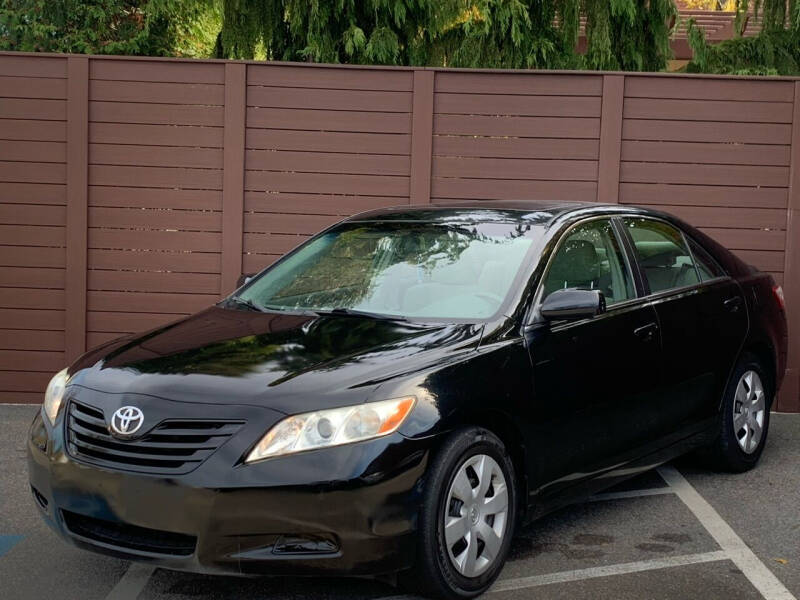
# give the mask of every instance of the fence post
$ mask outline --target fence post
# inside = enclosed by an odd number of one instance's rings
[[[226,295],[233,290],[242,271],[244,202],[244,161],[246,102],[246,65],[242,63],[225,63],[224,151],[223,164],[222,255],[221,260],[220,295]]]
[[[435,72],[422,69],[416,69],[413,74],[412,131],[410,185],[410,204],[430,204],[431,184],[432,150],[434,95],[434,80]]]
[[[66,186],[67,207],[66,213],[65,300],[65,361],[69,364],[86,350],[87,255],[88,201],[88,153],[89,59],[85,56],[68,56],[67,61]]]
[[[597,201],[603,203],[619,203],[619,183],[624,94],[624,83],[625,77],[621,75],[603,75],[598,171]]]
[[[792,127],[790,169],[790,180],[788,194],[785,256],[783,286],[785,295],[789,330],[789,341],[787,370],[777,406],[778,411],[800,412],[800,82],[794,82],[794,103]]]

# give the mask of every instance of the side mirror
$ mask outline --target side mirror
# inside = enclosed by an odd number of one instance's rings
[[[241,287],[247,283],[252,279],[254,275],[253,273],[248,273],[250,274],[243,274],[238,278],[237,283],[236,285],[237,289]]]
[[[606,303],[603,293],[597,290],[576,289],[559,289],[549,294],[541,305],[540,312],[543,317],[548,320],[576,320],[593,317],[604,312],[606,307]]]

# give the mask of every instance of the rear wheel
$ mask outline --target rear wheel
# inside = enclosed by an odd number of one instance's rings
[[[768,377],[756,356],[746,353],[737,365],[726,390],[719,426],[718,436],[704,455],[711,466],[720,470],[742,472],[753,468],[758,461],[765,446],[768,431],[773,392]]]
[[[422,509],[420,513],[417,563],[413,569],[401,575],[400,581],[412,590],[432,597],[453,599],[472,598],[486,591],[498,576],[507,557],[516,522],[517,500],[514,467],[501,441],[489,431],[478,428],[469,428],[454,433],[445,442],[429,468]]]

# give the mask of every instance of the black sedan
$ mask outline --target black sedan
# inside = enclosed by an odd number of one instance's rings
[[[31,491],[44,519],[66,540],[88,550],[194,572],[283,575],[398,575],[399,581],[424,594],[466,599],[484,592],[500,573],[516,527],[566,503],[693,450],[715,468],[741,472],[755,465],[766,443],[771,405],[785,370],[787,333],[781,288],[702,233],[672,217],[636,208],[570,203],[512,202],[393,208],[359,214],[320,233],[253,278],[213,308],[174,323],[94,349],[54,377],[30,430],[28,447]]]

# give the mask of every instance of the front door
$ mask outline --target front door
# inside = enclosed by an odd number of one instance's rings
[[[658,424],[653,409],[661,384],[660,359],[660,335],[655,308],[638,299],[630,267],[609,219],[601,218],[578,223],[565,233],[551,260],[537,296],[539,302],[556,289],[567,288],[600,289],[607,302],[607,312],[590,319],[544,323],[539,320],[526,334],[533,373],[535,419],[533,437],[539,457],[538,483],[544,493],[555,493],[590,476],[617,466],[637,456],[637,451],[649,442]]]

